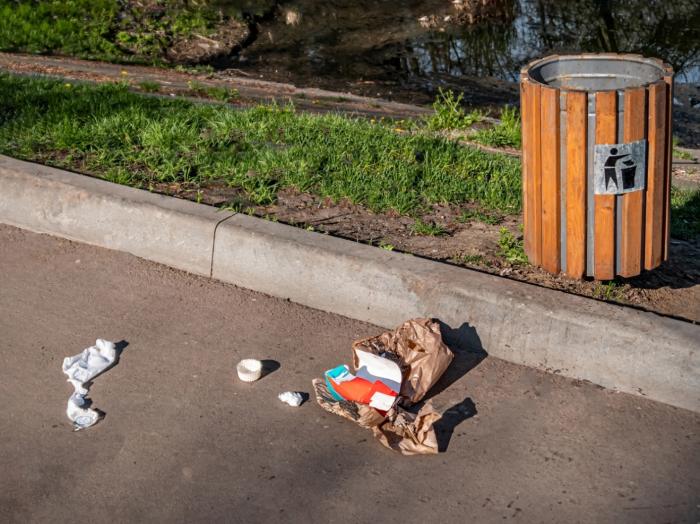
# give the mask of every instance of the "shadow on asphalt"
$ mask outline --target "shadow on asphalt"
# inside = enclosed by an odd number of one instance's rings
[[[120,341],[115,343],[116,356],[115,363],[116,363],[124,350],[129,344],[126,340],[122,340]]]
[[[427,395],[425,400],[431,399],[444,391],[478,365],[488,355],[482,345],[481,340],[475,328],[467,323],[463,323],[459,328],[454,329],[439,320],[443,340],[454,354],[454,359],[444,374]],[[440,420],[434,424],[440,453],[446,451],[456,427],[463,422],[477,413],[476,407],[471,398],[467,397],[462,401],[447,409]]]
[[[280,364],[278,361],[270,359],[261,360],[262,364],[262,373],[260,379],[262,379],[266,377],[280,368]]]
[[[459,328],[454,329],[439,320],[443,340],[455,355],[453,361],[440,379],[426,396],[425,401],[441,393],[479,364],[488,354],[484,349],[475,328],[466,323],[462,324]]]
[[[466,420],[477,414],[477,410],[475,405],[471,398],[467,397],[462,401],[446,410],[443,414],[441,419],[435,423],[434,427],[438,443],[438,451],[442,453],[446,451],[452,436],[457,426]]]

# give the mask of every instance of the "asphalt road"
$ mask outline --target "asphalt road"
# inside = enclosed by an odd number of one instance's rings
[[[119,253],[0,225],[0,521],[189,522],[503,522],[698,522],[700,515],[700,415],[486,357],[482,360],[456,346],[457,358],[433,401],[446,414],[438,429],[444,452],[428,457],[403,457],[381,447],[366,430],[321,410],[313,399],[297,409],[282,404],[275,396],[285,390],[311,391],[310,380],[335,364],[349,363],[352,340],[380,332],[376,327],[181,272]],[[62,359],[92,345],[97,337],[126,342],[119,364],[95,380],[90,397],[107,416],[95,427],[74,433],[64,411],[71,389],[61,371]],[[276,361],[280,367],[252,385],[235,379],[235,363],[246,356]]]

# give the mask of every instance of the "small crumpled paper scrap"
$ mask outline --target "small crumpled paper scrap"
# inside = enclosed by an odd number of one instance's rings
[[[385,446],[406,455],[438,453],[438,443],[433,425],[442,417],[428,402],[416,413],[406,409],[421,401],[450,365],[454,356],[452,352],[443,342],[439,323],[431,319],[424,318],[407,321],[396,329],[377,336],[353,342],[353,365],[357,371],[362,351],[395,361],[401,369],[402,377],[398,402],[384,415],[367,404],[337,399],[329,390],[325,380],[315,378],[313,385],[317,401],[323,409],[353,421],[363,427],[370,429],[377,440]]]
[[[292,391],[288,391],[282,393],[278,395],[279,400],[288,405],[294,407],[299,407],[304,401],[304,397],[301,393]]]
[[[89,407],[89,402],[86,398],[90,381],[115,364],[117,357],[117,351],[114,343],[103,339],[97,339],[95,345],[87,348],[78,354],[64,359],[62,367],[63,371],[68,377],[67,381],[73,385],[75,391],[69,398],[66,411],[68,417],[73,423],[75,430],[80,430],[94,425],[100,418],[99,412]]]

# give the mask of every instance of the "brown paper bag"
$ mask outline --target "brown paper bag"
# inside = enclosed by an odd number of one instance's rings
[[[381,335],[353,342],[353,365],[357,368],[358,360],[355,351],[360,350],[370,352],[396,361],[402,369],[403,379],[400,394],[405,399],[404,404],[409,406],[421,400],[444,373],[454,356],[451,350],[443,343],[439,323],[430,319],[416,319],[407,321],[393,332],[386,332]]]
[[[438,443],[433,425],[442,417],[435,411],[430,403],[426,403],[417,414],[411,413],[397,406],[393,412],[389,412],[385,421],[381,424],[371,428],[374,435],[382,444],[405,455],[426,454],[438,454]]]
[[[415,319],[406,322],[394,331],[358,341],[353,344],[353,366],[357,369],[358,361],[356,350],[367,351],[395,361],[401,368],[403,377],[400,394],[404,405],[409,406],[420,401],[446,370],[453,358],[453,354],[442,341],[439,324],[431,319]],[[438,444],[433,425],[441,417],[428,402],[416,413],[410,412],[397,405],[384,416],[369,406],[353,402],[336,400],[329,392],[323,379],[315,379],[313,383],[317,401],[323,409],[353,421],[363,427],[371,429],[375,438],[385,446],[406,455],[438,453]]]
[[[438,453],[438,445],[433,424],[442,417],[432,407],[428,402],[417,414],[411,413],[398,406],[383,416],[376,410],[368,406],[354,402],[340,401],[330,395],[324,380],[315,378],[313,385],[317,401],[321,407],[327,411],[356,422],[360,426],[372,430],[374,436],[385,446],[406,455]]]

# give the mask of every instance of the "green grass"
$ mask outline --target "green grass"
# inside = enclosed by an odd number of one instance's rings
[[[434,112],[427,120],[427,128],[434,131],[441,130],[454,130],[465,129],[482,120],[484,116],[482,112],[475,110],[467,113],[461,105],[463,97],[462,92],[457,96],[450,90],[445,91],[440,88],[433,106]]]
[[[673,148],[673,153],[672,151],[673,158],[684,160],[693,160],[696,158],[692,154],[687,151],[682,150],[678,149],[678,139],[675,135],[672,140]]]
[[[517,238],[506,227],[501,227],[499,234],[499,250],[498,255],[502,257],[511,264],[528,264],[528,259],[525,253],[522,240]]]
[[[623,286],[614,280],[612,280],[605,283],[597,283],[592,293],[593,298],[596,298],[607,301],[622,300],[623,296]]]
[[[230,102],[234,101],[238,99],[240,95],[237,89],[233,89],[221,86],[215,86],[213,87],[208,87],[206,90],[206,95],[210,98],[224,102]]]
[[[110,61],[123,61],[143,63],[159,63],[165,60],[167,50],[173,42],[196,33],[203,35],[209,35],[218,20],[218,10],[212,2],[193,2],[185,0],[154,0],[143,6],[137,2],[121,2],[117,0],[0,0],[0,50],[4,51],[57,54]]]
[[[161,86],[158,82],[150,81],[143,81],[138,84],[138,87],[142,90],[149,93],[154,93],[160,91]]]
[[[105,56],[114,57],[121,54],[116,46],[107,38],[118,11],[118,3],[114,0],[83,0],[20,1],[2,0],[0,4],[0,51],[22,51],[32,53],[54,52],[69,55],[90,57]]]
[[[464,265],[477,265],[475,266],[484,265],[490,265],[482,254],[463,254],[455,256],[452,260],[453,263]]]
[[[446,229],[442,225],[432,222],[426,222],[420,219],[416,219],[412,226],[412,230],[415,235],[422,236],[441,236],[447,233]]]
[[[671,194],[671,236],[686,240],[691,240],[700,235],[700,189],[681,189],[672,187]]]
[[[469,137],[476,142],[493,147],[510,147],[520,149],[522,144],[521,139],[521,121],[519,113],[516,108],[506,106],[502,112],[499,123],[494,126],[479,130]]]
[[[147,188],[158,182],[202,184],[215,179],[244,190],[252,204],[271,204],[280,188],[289,187],[335,199],[347,198],[374,211],[394,210],[406,214],[419,212],[430,204],[473,202],[484,209],[515,213],[520,210],[521,189],[520,166],[517,159],[463,147],[442,138],[398,133],[363,119],[330,114],[316,115],[295,112],[291,106],[265,105],[243,110],[194,103],[180,99],[161,99],[129,92],[125,85],[75,85],[66,88],[63,82],[16,77],[0,74],[0,152],[7,155],[91,173],[122,184]]]
[[[224,102],[232,102],[239,98],[239,93],[237,89],[233,89],[222,86],[209,86],[197,81],[193,80],[188,82],[189,91],[196,96],[208,98]]]
[[[437,96],[433,104],[434,113],[427,119],[426,124],[427,129],[432,131],[449,130],[463,130],[471,128],[475,123],[481,122],[484,118],[484,114],[478,110],[467,113],[462,106],[463,95],[461,93],[457,96],[450,90],[445,91],[440,88]],[[500,121],[492,126],[477,130],[469,135],[470,140],[493,147],[501,147],[521,148],[521,121],[518,109],[506,105],[501,114]]]
[[[214,67],[208,64],[204,64],[186,65],[179,64],[174,67],[174,70],[179,72],[196,75],[200,74],[205,75],[211,74],[215,72]]]

